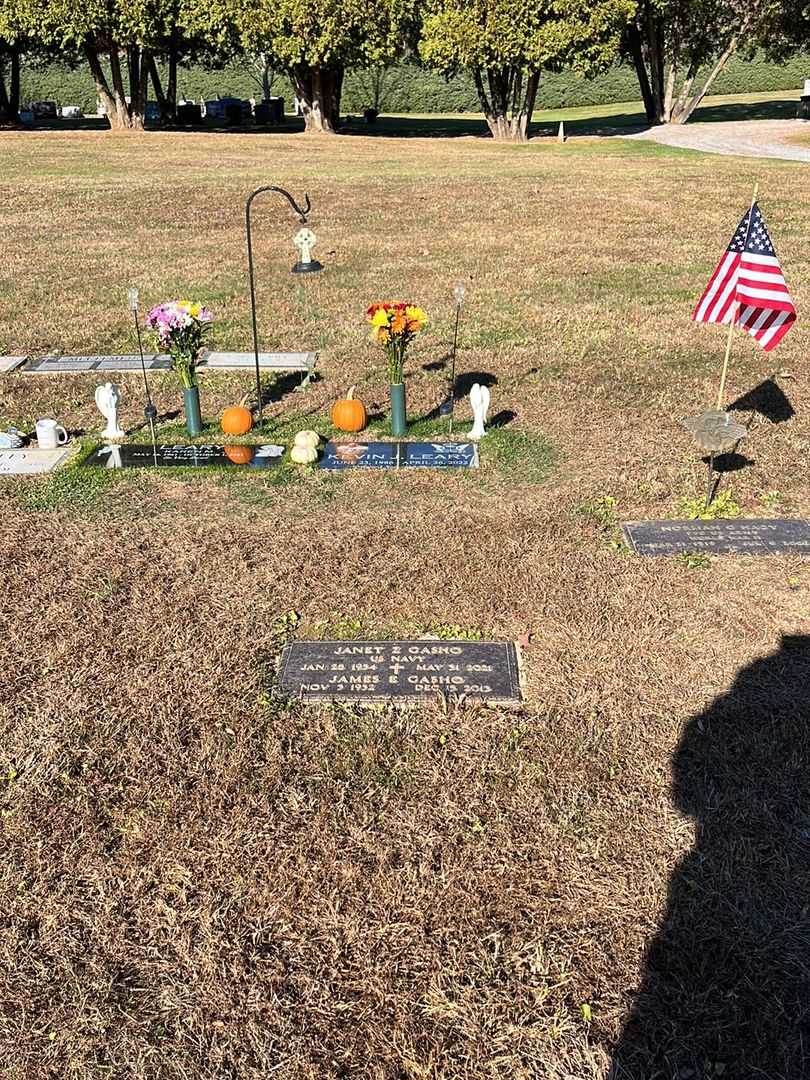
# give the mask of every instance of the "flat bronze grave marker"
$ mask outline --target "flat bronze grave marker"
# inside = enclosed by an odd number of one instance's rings
[[[82,463],[86,466],[119,469],[146,467],[184,467],[239,466],[266,469],[279,465],[284,455],[284,447],[272,444],[254,445],[232,445],[228,446],[184,444],[173,445],[165,444],[130,444],[120,445],[111,444],[98,449]]]
[[[387,701],[423,700],[443,696],[464,697],[495,703],[516,703],[522,701],[516,646],[511,642],[452,640],[344,641],[296,641],[286,646],[281,657],[278,688],[281,696],[306,700]]]
[[[325,448],[319,468],[330,470],[341,470],[355,468],[412,468],[417,467],[440,468],[476,468],[479,462],[478,447],[474,442],[329,442]]]
[[[665,556],[689,554],[724,555],[810,555],[810,521],[802,519],[719,519],[714,521],[692,520],[665,520],[624,523],[622,527],[628,545],[635,554],[647,556]]]

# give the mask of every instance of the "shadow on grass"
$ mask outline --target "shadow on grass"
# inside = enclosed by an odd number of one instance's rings
[[[340,128],[340,135],[397,138],[445,138],[474,137],[490,139],[491,134],[483,117],[475,114],[460,117],[438,114],[434,116],[381,116],[371,125],[359,116],[346,116]],[[598,107],[600,115],[568,120],[564,114],[566,110],[554,111],[531,124],[530,138],[556,136],[560,119],[564,119],[566,135],[592,136],[623,135],[643,130],[650,126],[640,106],[638,110],[603,116],[604,107]],[[738,102],[700,107],[691,119],[695,122],[712,122],[765,119],[791,119],[796,117],[797,101],[785,99],[750,103]],[[146,130],[179,133],[200,132],[214,134],[288,135],[302,133],[305,125],[300,117],[286,116],[283,124],[276,126],[249,124],[225,125],[212,122],[189,125],[167,126],[148,124]],[[24,130],[106,130],[109,126],[105,118],[89,117],[73,121],[62,120],[43,122]]]
[[[744,395],[737,399],[728,406],[728,411],[747,412],[757,413],[774,424],[785,422],[789,420],[795,415],[795,411],[789,399],[773,379],[766,379]]]
[[[474,384],[490,387],[497,385],[498,379],[493,373],[477,371],[457,374],[451,395],[449,385],[447,396],[438,404],[421,418],[422,421],[433,421],[443,417],[449,417],[453,410],[452,403],[457,404],[469,395]],[[425,366],[426,371],[429,366]]]
[[[733,450],[732,452],[720,454],[714,457],[713,466],[715,473],[722,474],[737,472],[752,466],[757,462]],[[700,459],[708,466],[710,458],[707,456]]]
[[[777,651],[741,669],[730,689],[687,723],[673,759],[673,797],[678,810],[696,821],[696,844],[671,874],[666,912],[647,953],[640,991],[614,1055],[613,1080],[672,1080],[679,1078],[807,1077],[810,1073],[810,925],[807,906],[810,884],[810,714],[806,697],[810,678],[810,636],[784,636]]]

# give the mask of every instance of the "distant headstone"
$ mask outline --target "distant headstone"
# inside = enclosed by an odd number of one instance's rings
[[[321,469],[338,470],[356,468],[462,468],[479,467],[478,447],[472,442],[458,443],[452,442],[401,442],[329,442],[325,448],[320,464]]]
[[[566,142],[566,137],[564,127],[564,122],[561,120],[559,124],[557,138],[559,142]]]
[[[174,445],[127,444],[123,445],[107,445],[97,450],[82,463],[87,466],[117,469],[152,467],[183,467],[200,468],[216,466],[243,466],[262,469],[274,467],[281,463],[285,447],[273,444],[228,446],[184,444]]]
[[[396,641],[303,641],[290,643],[283,651],[279,673],[278,690],[281,696],[311,700],[387,701],[423,700],[438,696],[464,697],[496,703],[514,703],[522,700],[516,647],[512,642],[419,640]]]
[[[49,473],[67,457],[71,452],[70,448],[60,448],[52,450],[44,450],[36,448],[26,448],[24,449],[4,450],[0,449],[0,476],[13,476]]]
[[[722,519],[713,521],[691,520],[667,520],[625,523],[622,528],[628,544],[635,554],[649,556],[667,556],[684,554],[731,555],[810,555],[810,521],[802,519]]]

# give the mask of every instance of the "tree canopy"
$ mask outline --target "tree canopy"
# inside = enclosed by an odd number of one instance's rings
[[[376,66],[386,63],[399,54],[412,27],[414,16],[414,0],[290,0],[237,0],[236,18],[243,46],[251,52],[266,54],[272,64],[288,72],[302,106],[307,130],[334,131],[338,123],[342,85],[346,68]]]
[[[684,122],[694,111],[733,52],[761,46],[776,60],[805,45],[810,37],[810,10],[799,0],[477,0],[235,0],[0,0],[0,122],[15,121],[19,106],[20,56],[55,53],[87,62],[112,127],[142,128],[150,81],[166,120],[175,114],[178,63],[189,60],[215,65],[241,52],[258,58],[264,92],[268,93],[270,69],[288,73],[302,106],[307,130],[332,132],[338,127],[343,79],[347,68],[379,69],[409,51],[450,78],[462,68],[471,73],[490,129],[495,137],[525,141],[542,71],[569,68],[588,77],[621,58],[634,65],[649,122]],[[162,84],[157,61],[165,61],[168,74]]]
[[[695,110],[731,56],[739,49],[753,48],[762,38],[764,29],[776,10],[784,6],[777,0],[639,0],[625,36],[624,53],[631,58],[636,70],[648,121],[653,124],[673,122],[684,123]]]
[[[588,75],[610,64],[618,55],[622,31],[635,7],[633,0],[505,0],[434,0],[423,23],[420,53],[426,62],[451,75],[462,67],[470,71],[476,83],[481,104],[494,137],[525,141],[542,69],[558,70],[565,65]]]

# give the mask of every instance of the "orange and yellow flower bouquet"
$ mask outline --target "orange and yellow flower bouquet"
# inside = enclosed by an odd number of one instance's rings
[[[372,325],[372,340],[381,345],[385,350],[388,360],[390,384],[395,385],[402,384],[404,361],[408,346],[415,336],[423,329],[427,322],[427,316],[419,306],[397,302],[382,302],[372,304],[367,311],[367,321]]]

